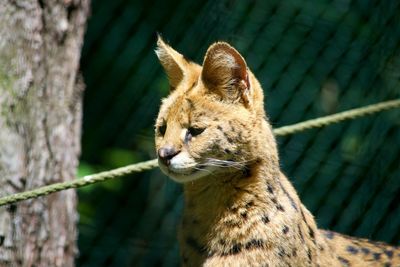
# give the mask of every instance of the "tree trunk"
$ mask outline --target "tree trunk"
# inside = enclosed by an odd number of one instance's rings
[[[89,0],[0,0],[0,196],[28,190],[51,183],[71,180],[75,178],[80,150],[81,106],[83,86],[78,74],[80,53],[89,6]],[[26,201],[0,208],[0,266],[73,266],[77,251],[76,244],[77,230],[76,193],[70,190],[33,200]]]

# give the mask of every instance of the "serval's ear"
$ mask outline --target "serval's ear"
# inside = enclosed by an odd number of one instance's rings
[[[220,96],[222,100],[225,100],[234,103],[241,102],[247,106],[250,104],[251,96],[250,98],[251,90],[247,66],[245,61],[238,51],[228,44],[224,42],[217,42],[209,47],[205,56],[203,64],[202,76],[202,80],[208,90]]]
[[[171,88],[171,90],[175,89],[178,85],[183,79],[185,74],[185,67],[187,64],[187,62],[183,56],[168,45],[163,41],[160,35],[158,35],[157,46],[155,52],[168,77]]]

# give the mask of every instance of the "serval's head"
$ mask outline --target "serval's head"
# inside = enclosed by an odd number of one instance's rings
[[[263,92],[257,80],[248,68],[244,59],[239,52],[227,43],[219,42],[212,44],[207,50],[202,66],[190,61],[166,44],[160,37],[156,53],[168,77],[170,86],[170,95],[163,100],[155,126],[155,137],[157,153],[161,170],[175,181],[183,183],[209,176],[226,173],[244,172],[255,162],[277,158],[274,138],[265,117],[263,106]]]

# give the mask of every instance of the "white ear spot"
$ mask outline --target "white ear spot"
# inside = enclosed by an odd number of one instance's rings
[[[214,64],[217,65],[219,64],[229,68],[235,69],[236,68],[240,68],[235,59],[231,54],[226,54],[228,53],[224,52],[221,51],[215,54],[214,55]]]

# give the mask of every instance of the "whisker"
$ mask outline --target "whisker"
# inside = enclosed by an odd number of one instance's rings
[[[200,165],[205,166],[211,166],[225,168],[234,168],[240,170],[246,168],[246,164],[253,162],[255,160],[236,161],[227,160],[223,160],[212,158],[206,158],[206,161]]]
[[[215,175],[212,171],[207,169],[196,167],[194,167],[195,170],[204,171],[210,173],[211,175]]]

